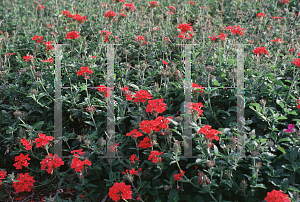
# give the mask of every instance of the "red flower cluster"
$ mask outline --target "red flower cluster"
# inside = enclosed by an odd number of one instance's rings
[[[134,154],[130,156],[131,163],[135,163],[134,162],[139,160],[139,158],[134,158],[137,156]]]
[[[263,13],[259,13],[255,16],[258,17],[266,17],[266,15],[262,12]]]
[[[85,161],[78,160],[80,159],[76,157],[74,158],[73,159],[71,164],[71,168],[74,169],[75,169],[76,172],[81,172],[84,167],[84,165],[92,165],[91,161],[90,161],[87,159],[83,160]]]
[[[120,196],[121,194],[122,199],[132,199],[132,195],[131,186],[129,185],[125,185],[125,183],[123,182],[119,183],[114,183],[113,188],[112,186],[109,190],[109,195],[112,200],[117,202],[118,201],[121,199]]]
[[[198,114],[197,118],[198,117],[201,115],[203,115],[203,110],[201,110],[201,107],[203,107],[203,104],[201,102],[197,103],[194,103],[188,102],[187,105],[183,105],[186,107],[187,107],[190,113],[198,113]]]
[[[44,62],[48,62],[52,63],[54,61],[53,58],[49,58],[48,60],[41,60]]]
[[[152,143],[151,145],[149,137],[146,136],[144,139],[139,142],[138,147],[141,148],[148,149],[146,148],[152,147]],[[152,142],[153,144],[153,141]]]
[[[52,44],[52,41],[48,41],[42,44],[45,44],[47,47],[47,51],[51,50],[49,49],[54,50],[54,47],[50,44]]]
[[[45,170],[46,167],[48,167],[46,171],[50,174],[53,174],[53,167],[57,168],[61,166],[62,165],[64,165],[64,161],[62,161],[62,159],[57,156],[59,155],[55,154],[54,157],[51,152],[49,155],[48,154],[44,160],[42,160],[41,165],[42,163],[41,168],[41,170]]]
[[[297,105],[298,103],[297,109],[300,109],[300,102],[298,98],[297,101]]]
[[[281,39],[277,38],[274,40],[270,40],[273,42],[283,43],[287,41],[282,41]]]
[[[110,20],[117,15],[119,14],[117,14],[112,11],[109,11],[103,15],[108,18]],[[114,20],[115,22],[115,19]]]
[[[36,40],[38,44],[39,43],[43,41],[43,36],[37,36],[39,35],[32,37],[32,40]]]
[[[266,51],[265,47],[259,47],[253,50],[254,54],[259,54],[260,55],[264,53],[268,55],[269,54],[267,50]]]
[[[145,36],[138,36],[136,40],[135,38],[135,41],[141,41],[145,44],[143,44],[144,46],[147,42],[145,40]]]
[[[169,118],[173,120],[173,117],[169,117],[165,118],[161,116],[160,116],[153,120],[146,120],[141,122],[140,124],[140,128],[142,131],[146,133],[151,134],[152,130],[158,132],[163,128],[166,129],[168,128],[168,126],[167,124],[171,122],[166,118]]]
[[[188,37],[187,38],[187,33],[185,32],[189,31],[192,33],[189,33],[189,36],[192,37],[193,32],[193,28],[190,26],[191,24],[192,23],[188,24],[182,24],[180,22],[177,28],[181,30],[181,32],[178,36],[179,38],[192,39]]]
[[[34,182],[35,182],[34,177],[30,176],[29,173],[24,173],[26,174],[20,174],[16,180],[18,180],[18,182],[16,181],[13,182],[13,185],[17,193],[26,191],[29,192],[30,192]]]
[[[31,150],[32,147],[31,142],[30,142],[26,139],[24,138],[20,140],[23,145],[23,147],[24,145],[26,150]]]
[[[214,129],[211,129],[211,126],[207,125],[205,125],[205,126],[201,128],[198,132],[199,133],[203,133],[206,137],[207,139],[208,137],[211,142],[213,138],[214,139],[218,141],[219,139],[218,135],[217,137],[216,134],[221,133],[221,132]]]
[[[281,190],[277,191],[274,188],[272,192],[268,192],[266,197],[264,199],[265,201],[270,202],[290,202],[289,195],[283,193]]]
[[[158,2],[152,1],[150,1],[149,4],[149,8],[157,7],[158,6]]]
[[[23,59],[27,62],[32,59],[33,59],[33,56],[29,55],[25,56],[23,56]]]
[[[280,5],[282,3],[289,4],[289,0],[284,0],[286,1],[280,1]]]
[[[293,64],[299,67],[300,67],[300,59],[294,59],[296,60],[292,62]]]
[[[70,152],[75,155],[72,155],[76,157],[72,159],[72,161],[71,165],[70,165],[72,169],[75,169],[75,172],[80,172],[80,179],[82,174],[82,169],[84,169],[84,166],[87,165],[92,165],[91,161],[90,161],[87,159],[86,159],[83,161],[82,161],[77,157],[81,157],[77,154],[75,154],[73,153],[78,153],[83,156],[84,152],[83,153],[81,148],[80,150],[74,150]]]
[[[85,75],[85,77],[87,73],[88,75],[86,78],[89,79],[89,75],[92,73],[94,72],[90,69],[88,68],[90,67],[81,67],[82,70],[80,70],[77,72],[78,76],[80,76]]]
[[[102,37],[102,33],[106,33],[105,38],[105,42],[108,42],[109,38],[109,35],[113,33],[112,32],[100,30],[101,35]]]
[[[78,149],[80,150],[75,150],[71,151],[71,154],[73,154],[73,156],[78,157],[82,156],[84,153],[83,151],[82,153],[82,149]]]
[[[151,152],[151,153],[148,158],[148,160],[151,160],[151,158],[153,163],[157,163],[158,161],[158,155],[164,154],[162,153],[164,152],[152,151]],[[159,158],[160,162],[162,161],[161,158]]]
[[[49,142],[50,141],[54,140],[54,137],[50,136],[46,136],[46,134],[39,133],[38,136],[39,134],[39,138],[36,138],[34,142],[35,144],[36,142],[36,146],[37,148],[42,147],[48,144]]]
[[[133,101],[135,103],[139,102],[139,101],[143,103],[147,102],[146,101],[146,99],[152,99],[152,97],[149,93],[149,92],[145,90],[141,90],[137,92],[135,92],[137,93],[133,96],[136,97]]]
[[[132,100],[133,98],[131,94],[132,93],[129,89],[129,87],[124,87],[123,90],[124,95],[125,93],[126,99],[127,100]]]
[[[22,169],[22,166],[26,167],[30,164],[26,161],[31,159],[29,157],[28,158],[29,154],[25,155],[23,155],[22,152],[19,156],[15,156],[15,163],[12,165],[16,167],[16,169]]]
[[[77,15],[79,14],[75,13],[73,16],[69,11],[65,10],[67,11],[62,11],[63,15],[68,17],[72,19],[74,19],[82,23],[84,22],[82,21],[87,21],[86,18],[86,16]]]
[[[138,129],[135,129],[133,130],[129,133],[126,134],[126,136],[132,136],[132,134],[134,134],[133,137],[137,138],[142,136],[144,135],[140,132],[136,130]]]
[[[109,97],[113,94],[110,93],[112,93],[111,89],[110,89],[107,87],[103,85],[100,85],[100,87],[99,85],[97,89],[99,90],[99,93],[104,92],[105,92],[105,97]]]
[[[79,35],[79,32],[73,31],[69,32],[66,34],[65,40],[66,39],[76,39],[82,36]]]
[[[282,17],[278,17],[272,16],[270,17],[276,20],[274,21],[277,21],[279,19],[284,19]]]
[[[8,172],[5,172],[2,170],[0,170],[0,186],[3,178],[4,180],[6,176],[6,174]]]
[[[42,9],[46,8],[42,5],[40,3],[37,7],[37,10],[40,10],[42,7]]]
[[[203,93],[203,91],[199,90],[199,88],[201,89],[205,89],[203,87],[198,85],[199,84],[193,83],[192,84],[192,88],[196,88],[200,91],[198,92]],[[196,89],[192,89],[194,90]]]
[[[175,181],[183,179],[180,177],[184,176],[182,175],[185,174],[185,171],[182,170],[181,169],[179,174],[174,174]]]
[[[133,4],[131,3],[127,4],[123,4],[123,8],[128,11],[131,9],[133,12],[135,8]]]
[[[244,29],[239,26],[235,26],[231,27],[229,26],[225,28],[231,31],[231,34],[232,32],[235,36],[237,32],[239,35],[243,35],[243,32],[240,30],[246,30]]]
[[[168,6],[168,8],[169,8],[171,12],[166,12],[169,13],[174,14],[176,10],[176,7],[172,6]]]
[[[125,170],[127,171],[123,171],[122,174],[126,174],[128,172],[132,175],[137,175],[138,173],[139,172],[134,170],[136,169],[133,168],[132,169],[128,171],[128,169]]]
[[[146,108],[146,112],[151,112],[152,115],[152,111],[156,111],[158,113],[164,113],[162,112],[166,111],[166,105],[168,104],[161,102],[165,99],[164,98],[160,98],[162,99],[150,100],[149,99],[148,104]]]

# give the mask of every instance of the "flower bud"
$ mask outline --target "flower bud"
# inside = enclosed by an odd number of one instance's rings
[[[208,168],[210,168],[214,166],[215,165],[214,161],[210,160],[208,160],[207,165]]]

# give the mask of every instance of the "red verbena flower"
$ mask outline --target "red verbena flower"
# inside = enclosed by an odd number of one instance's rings
[[[76,157],[72,159],[72,161],[71,165],[70,165],[73,170],[74,168],[76,172],[81,172],[84,167],[84,165],[92,165],[91,161],[90,161],[87,159],[86,159],[83,161],[82,161],[78,158]]]
[[[175,181],[183,179],[180,177],[184,176],[182,175],[185,174],[185,171],[182,170],[181,169],[179,174],[174,174]]]
[[[2,170],[0,170],[0,186],[3,178],[4,179],[5,179],[7,172],[5,172]]]
[[[83,75],[88,79],[89,79],[89,75],[94,72],[90,69],[88,68],[90,67],[81,67],[82,70],[80,70],[77,72],[78,76],[82,76]],[[87,77],[86,75],[87,73]]]
[[[148,160],[151,160],[151,158],[153,163],[157,163],[158,161],[158,156],[162,154],[163,154],[163,152],[153,151],[151,151],[151,153],[148,158]],[[161,159],[160,157],[160,161],[161,163]]]
[[[68,39],[76,39],[82,36],[79,35],[79,32],[73,31],[67,33],[65,38]]]
[[[207,138],[208,138],[211,142],[213,138],[214,139],[218,141],[219,139],[219,137],[214,134],[222,133],[221,132],[214,129],[211,129],[211,126],[207,125],[205,125],[205,126],[201,128],[198,132],[199,133],[203,133],[206,137]]]
[[[137,156],[134,154],[130,156],[130,160],[132,164],[133,163],[137,160],[140,160],[138,158],[134,158]]]
[[[158,6],[158,2],[152,1],[150,1],[149,4],[149,8],[157,7]]]
[[[300,67],[300,59],[294,59],[296,60],[292,62],[293,64],[299,67]]]
[[[82,16],[76,13],[71,17],[74,19],[82,23],[85,21],[87,21],[86,18],[86,16]]]
[[[34,182],[35,182],[34,177],[30,176],[29,173],[24,173],[26,174],[20,174],[16,180],[18,180],[13,182],[14,189],[15,189],[17,193],[26,191],[29,192],[30,192]]]
[[[24,138],[19,141],[23,144],[23,147],[24,145],[26,150],[31,150],[32,147],[31,142],[30,142],[26,139]]]
[[[37,6],[37,10],[43,9],[46,8],[42,5],[40,4]]]
[[[272,192],[268,192],[266,197],[264,199],[265,201],[270,202],[290,202],[289,195],[285,194],[280,190],[278,191],[274,189],[273,190]]]
[[[114,183],[113,187],[109,188],[109,196],[112,200],[117,202],[118,201],[122,198],[123,199],[132,199],[132,195],[131,186],[129,185],[125,185],[125,182],[117,183],[118,182]]]
[[[128,11],[131,9],[133,12],[135,8],[133,4],[131,3],[127,4],[123,4],[123,8]]]
[[[62,161],[62,159],[57,156],[59,155],[55,154],[54,157],[51,152],[50,154],[46,156],[46,158],[42,160],[41,165],[42,163],[41,168],[41,170],[45,170],[46,167],[48,167],[46,171],[50,174],[53,174],[53,167],[57,168],[61,166],[62,165],[64,165],[64,161]]]
[[[135,92],[137,93],[133,96],[136,97],[133,101],[135,103],[139,102],[139,101],[143,103],[147,102],[146,101],[146,99],[152,99],[152,97],[149,93],[149,92],[145,90],[141,90],[137,92]]]
[[[29,157],[28,158],[29,154],[25,155],[23,155],[22,152],[19,156],[15,156],[15,163],[12,165],[16,167],[16,169],[22,169],[22,166],[26,167],[30,164],[26,161],[31,159]]]
[[[152,147],[152,143],[151,145],[149,137],[146,136],[144,139],[139,142],[138,147],[141,148],[148,149],[146,148]]]
[[[47,51],[51,50],[49,49],[54,50],[54,47],[50,44],[52,44],[52,41],[48,41],[43,43],[44,44],[47,46]]]
[[[36,146],[37,148],[42,147],[48,144],[49,142],[50,141],[54,140],[54,137],[50,136],[46,136],[46,134],[39,133],[38,136],[39,134],[39,138],[36,138],[34,142],[35,144],[36,142]]]
[[[117,14],[112,11],[109,11],[103,15],[108,18],[110,20],[117,15],[119,14]]]
[[[23,59],[27,62],[32,59],[33,59],[33,56],[29,55],[25,56],[23,56]]]
[[[265,47],[259,47],[253,50],[254,54],[256,54],[260,55],[264,53],[268,55],[269,54],[267,50],[266,51]]]
[[[37,36],[39,35],[32,37],[32,40],[36,40],[38,44],[39,43],[43,41],[43,36]]]
[[[82,156],[83,154],[84,156],[84,152],[82,152],[82,149],[78,149],[80,150],[75,150],[71,151],[71,154],[73,154],[73,156],[78,157]]]
[[[137,137],[135,138],[139,137],[144,136],[141,132],[137,131],[137,129],[132,130],[129,134],[128,132],[126,135],[127,136],[132,136],[132,134],[134,134],[133,137]]]
[[[152,111],[156,111],[158,113],[162,113],[167,110],[166,109],[167,104],[165,103],[163,103],[164,98],[160,98],[162,99],[150,100],[149,99],[148,104],[146,108],[146,112],[151,112],[152,115]]]
[[[186,107],[187,107],[190,113],[198,113],[198,114],[197,118],[198,117],[201,115],[203,115],[203,110],[200,109],[204,106],[203,105],[201,102],[197,103],[194,103],[188,102],[187,105],[183,105]]]

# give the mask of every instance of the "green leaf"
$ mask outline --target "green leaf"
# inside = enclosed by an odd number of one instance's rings
[[[90,121],[83,121],[86,123],[90,125],[95,127],[96,129],[95,123]]]
[[[278,120],[285,119],[289,119],[284,116],[281,116],[277,118]]]
[[[281,151],[282,153],[286,154],[285,150],[281,147],[278,145],[277,144],[277,149]]]
[[[288,141],[289,143],[290,139],[286,138],[282,138],[284,139],[281,139],[277,142],[279,143],[284,141]]]

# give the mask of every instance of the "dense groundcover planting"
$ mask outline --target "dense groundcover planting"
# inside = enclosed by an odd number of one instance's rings
[[[65,1],[46,0],[42,1],[12,0],[1,0],[0,20],[0,201],[129,201],[160,202],[187,201],[278,202],[299,201],[300,173],[300,100],[300,44],[299,2],[295,0],[257,0],[179,1],[175,0],[161,1],[109,0],[103,2],[91,0]],[[237,44],[243,44],[244,92],[244,135],[237,134],[237,98],[236,94],[237,70]],[[61,60],[61,85],[61,89],[62,139],[54,138],[55,69],[57,60]],[[114,100],[115,145],[108,146],[109,136],[107,132],[107,104],[112,95]],[[191,44],[191,102],[185,103],[185,93],[187,55],[184,44]],[[107,44],[114,44],[114,89],[109,89],[106,81],[108,68]],[[188,144],[185,132],[185,122],[192,127],[192,145]],[[61,141],[62,154],[70,158],[61,158],[53,147]],[[56,58],[57,44],[62,44],[61,58]],[[193,158],[185,158],[185,148],[191,149]],[[116,158],[104,158],[108,153],[114,154]],[[191,119],[186,119],[189,112]]]

